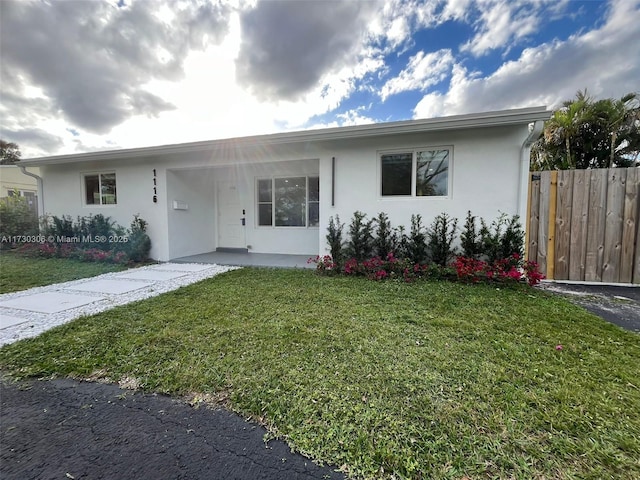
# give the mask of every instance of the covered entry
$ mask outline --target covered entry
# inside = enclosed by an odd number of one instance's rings
[[[219,251],[244,252],[266,254],[296,255],[307,258],[318,254],[320,242],[319,220],[320,216],[319,159],[310,159],[167,170],[167,223],[170,259]]]

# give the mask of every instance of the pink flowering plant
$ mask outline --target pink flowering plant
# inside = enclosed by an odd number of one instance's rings
[[[463,255],[458,256],[452,261],[442,261],[441,256],[434,259],[432,254],[426,258],[418,258],[413,254],[416,249],[415,239],[405,234],[402,228],[392,229],[386,215],[381,213],[373,221],[368,221],[362,212],[357,212],[356,224],[367,224],[369,234],[373,231],[372,224],[379,223],[376,233],[379,237],[384,232],[383,241],[376,237],[367,245],[374,250],[367,257],[353,255],[354,249],[345,249],[352,256],[346,256],[345,251],[338,248],[342,243],[332,244],[332,254],[344,260],[335,262],[332,255],[319,256],[309,259],[308,263],[315,263],[317,272],[326,275],[362,276],[375,281],[398,279],[410,282],[420,279],[443,279],[468,283],[492,283],[508,285],[537,285],[544,277],[536,263],[524,260],[522,254],[524,239],[515,215],[509,222],[504,214],[500,216],[491,236],[491,242],[478,240],[482,236],[473,232],[475,218],[470,215],[463,233]],[[446,237],[448,251],[453,252],[451,245],[455,228],[449,228],[450,235]],[[482,234],[489,235],[486,225]],[[433,249],[434,245],[430,244],[426,247]],[[438,240],[438,235],[430,235]],[[512,251],[507,255],[502,252]]]
[[[316,272],[327,275],[334,273],[339,273],[337,264],[332,259],[331,255],[326,255],[322,256],[310,257],[307,261],[308,265],[312,263],[316,265]]]

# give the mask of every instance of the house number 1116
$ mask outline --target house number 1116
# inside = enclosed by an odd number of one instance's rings
[[[156,169],[153,169],[153,195],[152,200],[153,198],[153,203],[157,203],[157,176]]]

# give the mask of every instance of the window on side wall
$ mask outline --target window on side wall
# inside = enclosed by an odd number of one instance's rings
[[[449,173],[451,165],[451,148],[425,148],[413,150],[382,154],[380,158],[381,172],[381,196],[430,197],[445,197],[449,195],[449,184],[450,178]]]
[[[295,227],[310,227],[319,225],[319,177],[312,177],[301,176],[297,177],[279,177],[267,179],[257,179],[257,198],[258,226]]]
[[[116,183],[116,175],[113,171],[109,173],[104,173],[86,174],[83,176],[85,197],[85,205],[113,205],[117,204]]]

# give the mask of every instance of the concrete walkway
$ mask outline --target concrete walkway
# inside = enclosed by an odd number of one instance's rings
[[[237,268],[212,264],[180,263],[167,263],[132,269],[73,281],[34,288],[28,290],[0,295],[0,346],[25,338],[34,337],[47,330],[85,315],[92,315],[115,307],[161,294],[219,274]]]

